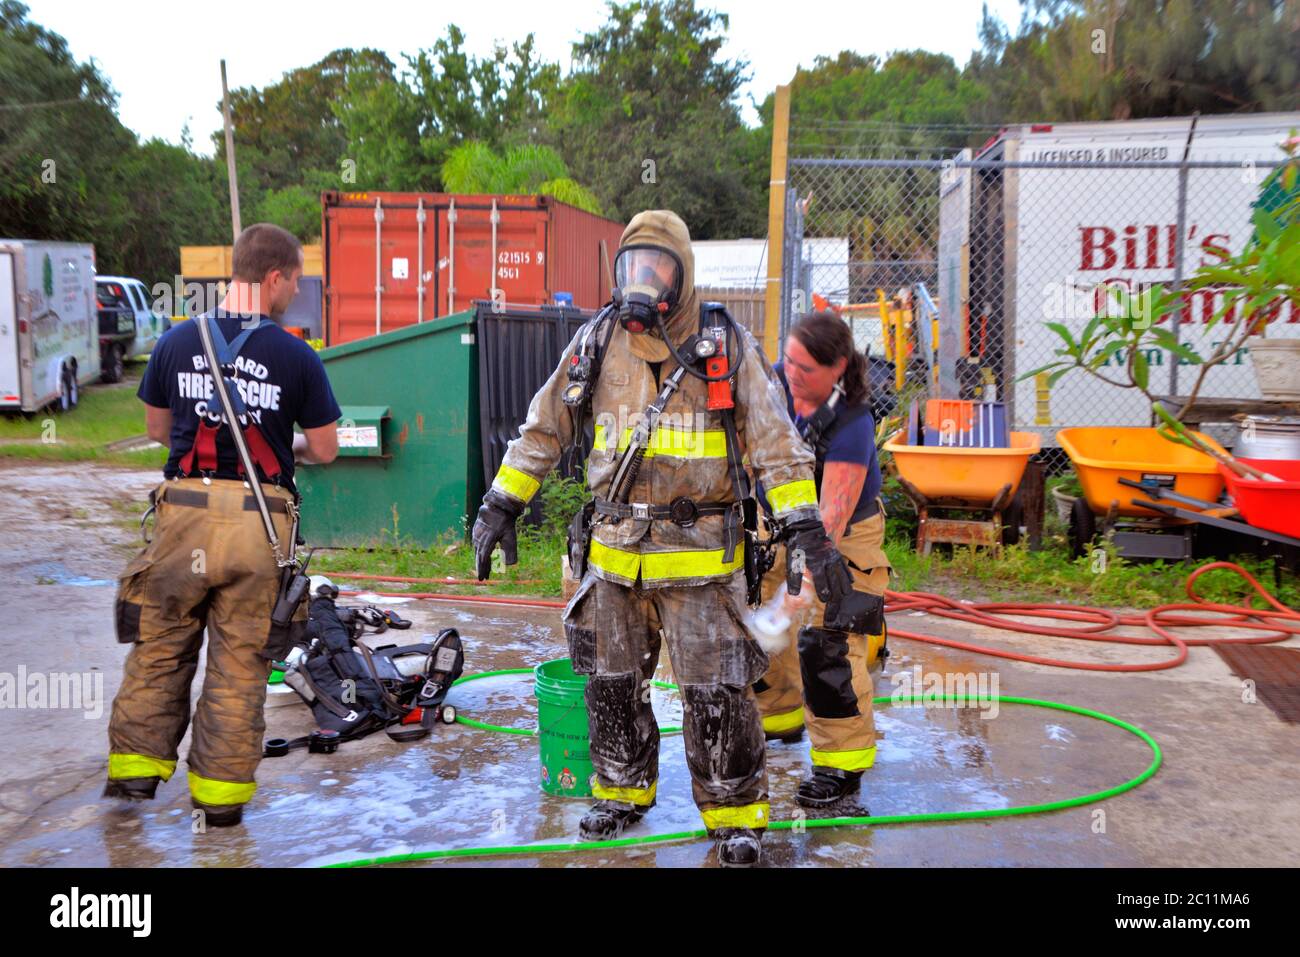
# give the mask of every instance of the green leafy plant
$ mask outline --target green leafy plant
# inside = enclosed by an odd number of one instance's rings
[[[457,193],[539,193],[596,214],[601,212],[600,205],[591,192],[569,177],[568,169],[560,155],[548,147],[532,144],[523,144],[500,154],[483,142],[470,141],[462,144],[451,150],[441,169],[441,176],[446,190]]]

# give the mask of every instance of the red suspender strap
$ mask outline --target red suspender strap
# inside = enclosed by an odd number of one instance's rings
[[[216,444],[217,428],[209,424],[208,419],[202,418],[200,422],[193,446],[182,458],[179,463],[182,474],[192,476],[198,473],[215,471],[217,467]]]
[[[281,473],[281,466],[278,458],[272,450],[258,426],[251,420],[244,429],[244,434],[256,467],[272,482],[276,481]],[[240,470],[242,475],[242,461]]]

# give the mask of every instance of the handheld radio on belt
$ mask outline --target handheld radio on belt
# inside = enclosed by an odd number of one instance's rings
[[[274,558],[281,573],[280,589],[271,618],[272,624],[280,628],[288,628],[296,611],[309,589],[309,579],[305,571],[311,555],[300,565],[296,555],[299,514],[295,502],[286,502],[291,519],[291,531],[287,558],[283,552],[258,475],[256,464],[240,420],[248,417],[247,409],[235,385],[225,374],[225,366],[233,364],[233,356],[217,325],[208,316],[197,316],[196,320],[206,360],[213,377],[215,391],[219,399],[249,486],[255,499]],[[217,341],[226,360],[223,364],[218,357]]]

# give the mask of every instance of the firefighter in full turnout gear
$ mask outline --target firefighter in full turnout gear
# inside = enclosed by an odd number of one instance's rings
[[[613,301],[575,335],[556,371],[534,397],[518,438],[511,442],[472,531],[480,579],[487,576],[494,547],[501,542],[507,563],[513,560],[515,521],[566,449],[580,441],[585,414],[592,414],[594,446],[586,468],[593,499],[579,514],[571,531],[570,562],[581,583],[562,616],[574,670],[590,676],[586,689],[595,803],[580,824],[583,839],[609,839],[640,818],[656,801],[659,732],[648,692],[664,637],[683,702],[685,750],[697,805],[725,866],[757,862],[769,813],[763,730],[751,686],[768,670],[768,660],[743,623],[747,599],[745,507],[749,492],[742,456],[764,484],[774,515],[790,537],[794,589],[802,583],[801,563],[823,599],[848,605],[852,583],[846,564],[829,543],[817,509],[812,458],[786,413],[784,397],[754,339],[719,310],[701,309],[693,284],[693,257],[687,227],[672,211],[647,211],[636,216],[624,232],[616,259]]]
[[[294,459],[324,464],[336,456],[339,409],[319,357],[306,342],[282,329],[272,318],[283,314],[296,294],[303,252],[295,236],[272,224],[255,224],[242,231],[232,251],[233,278],[222,305],[210,315],[177,324],[161,337],[151,356],[140,387],[149,436],[170,448],[163,481],[149,496],[157,517],[151,542],[126,566],[116,597],[117,640],[132,644],[110,719],[108,776],[104,797],[146,801],[176,770],[179,746],[190,722],[191,686],[207,629],[207,666],[202,692],[194,710],[187,776],[193,805],[211,826],[236,825],[255,790],[254,772],[262,757],[263,710],[272,660],[283,658],[306,627],[307,609],[284,597],[292,568],[298,497],[293,484]],[[235,443],[207,354],[219,364],[232,411],[241,421],[250,466]],[[261,501],[253,491],[251,470],[260,481]]]
[[[870,668],[883,662],[885,635],[882,597],[889,582],[890,564],[883,550],[885,523],[879,498],[881,480],[870,410],[865,357],[857,352],[848,325],[832,312],[806,316],[793,326],[785,344],[785,355],[775,369],[788,397],[790,416],[816,456],[816,480],[823,519],[831,539],[852,568],[856,588],[871,596],[864,633],[855,634],[827,622],[823,604],[806,592],[783,602],[790,624],[786,633],[762,640],[771,657],[771,669],[755,686],[766,738],[792,742],[801,738],[805,724],[811,740],[812,772],[799,786],[796,801],[805,808],[827,807],[853,792],[876,756]],[[778,562],[763,580],[763,601],[773,602],[784,584]]]

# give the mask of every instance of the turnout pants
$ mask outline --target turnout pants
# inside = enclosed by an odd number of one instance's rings
[[[744,627],[745,591],[743,573],[720,582],[647,589],[620,585],[600,579],[588,572],[564,613],[565,629],[575,672],[589,676],[586,691],[595,797],[649,807],[655,803],[658,772],[659,727],[651,706],[650,683],[656,670],[662,639],[667,642],[671,665],[683,704],[684,742],[694,798],[708,830],[725,827],[765,828],[770,818],[762,725],[751,686],[768,669],[767,657]]]
[[[812,594],[813,605],[792,620],[786,648],[772,658],[770,670],[754,685],[765,731],[775,735],[795,732],[806,725],[810,737],[812,764],[857,772],[870,767],[875,759],[875,731],[872,712],[873,684],[870,670],[877,662],[885,635],[862,635],[828,631],[822,628],[825,605]],[[890,567],[882,546],[885,528],[883,510],[851,526],[838,548],[850,565],[855,589],[883,596],[888,584]],[[785,580],[785,557],[782,551],[762,582],[762,601],[770,601]]]
[[[205,679],[193,716],[193,734],[187,762],[190,792],[196,804],[218,807],[247,803],[255,791],[254,774],[262,755],[263,710],[272,657],[283,657],[306,622],[307,604],[300,606],[292,628],[274,630],[270,620],[281,579],[254,498],[242,481],[183,479],[166,481],[155,491],[156,522],[153,540],[128,565],[118,584],[115,624],[119,641],[132,643],[122,683],[114,701],[109,730],[109,779],[170,778],[176,768],[179,744],[190,721],[191,682],[196,672],[205,626],[209,636]],[[262,487],[286,555],[289,544],[291,492],[266,484]]]

